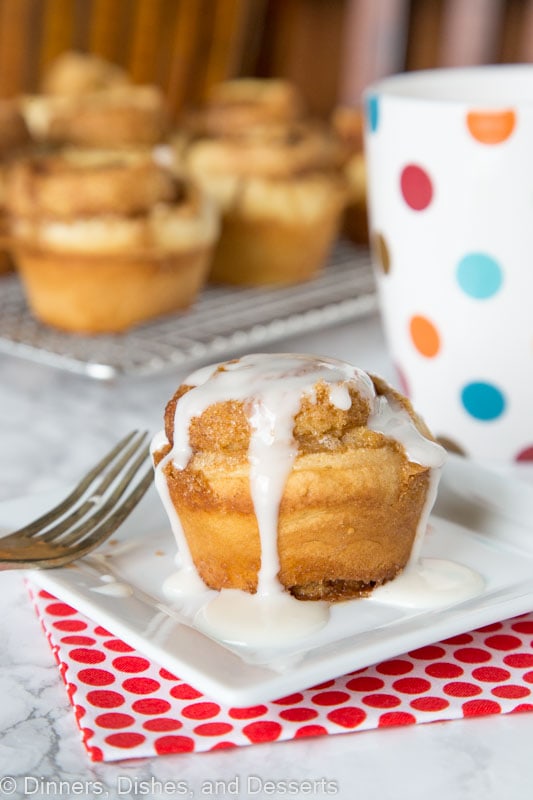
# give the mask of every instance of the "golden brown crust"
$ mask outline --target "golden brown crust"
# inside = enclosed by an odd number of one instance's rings
[[[17,263],[31,309],[40,320],[59,329],[80,333],[120,332],[144,321],[186,308],[193,302],[205,281],[209,263],[210,249],[206,247],[186,250],[182,252],[159,257],[130,254],[102,257],[76,253],[67,254],[49,253],[19,245],[16,250]]]

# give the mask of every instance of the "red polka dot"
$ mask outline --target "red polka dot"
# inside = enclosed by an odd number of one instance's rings
[[[419,694],[427,691],[431,688],[431,684],[428,680],[421,678],[416,678],[405,678],[399,679],[393,682],[393,688],[397,691],[409,694]]]
[[[144,742],[146,738],[143,734],[131,732],[122,732],[118,733],[112,734],[105,738],[106,743],[115,747],[126,749],[132,748],[137,746]]]
[[[472,700],[463,704],[462,709],[465,717],[476,716],[499,713],[501,712],[501,706],[494,701],[488,700]]]
[[[528,462],[533,461],[533,445],[524,448],[516,455],[515,460],[518,462]]]
[[[499,630],[503,627],[502,623],[498,622],[499,623],[493,623],[489,625],[484,626],[477,629],[476,628],[477,632],[485,633],[486,632],[492,632],[498,630]]]
[[[347,682],[346,687],[352,691],[371,692],[381,689],[385,684],[382,679],[370,676],[363,676],[352,679]]]
[[[257,743],[261,742],[274,741],[279,738],[282,731],[282,726],[276,722],[266,720],[262,721],[256,721],[245,726],[242,731],[251,741]]]
[[[217,742],[215,745],[210,748],[210,751],[220,750],[227,749],[232,749],[238,746],[234,743],[229,741],[220,741],[222,742]]]
[[[480,648],[472,647],[470,648],[462,648],[455,651],[454,655],[456,659],[464,663],[480,663],[490,661],[492,657],[489,651]]]
[[[304,698],[303,694],[299,693],[295,693],[273,701],[275,704],[282,705],[290,705],[295,704],[302,701]]]
[[[87,669],[83,669],[78,672],[78,679],[86,684],[99,686],[112,684],[115,680],[115,676],[110,672],[106,670],[95,668],[91,668]]]
[[[405,712],[388,712],[379,716],[378,727],[405,725],[415,724],[416,719],[412,714]]]
[[[171,704],[166,700],[158,698],[143,698],[133,702],[132,707],[134,711],[144,714],[163,714],[170,710]]]
[[[130,673],[135,673],[143,671],[149,668],[150,664],[147,659],[136,656],[123,656],[114,659],[112,663],[115,668],[120,671]]]
[[[522,646],[522,641],[518,637],[510,635],[496,635],[485,638],[485,644],[491,648],[503,651],[515,649]]]
[[[315,736],[327,734],[329,732],[323,726],[317,725],[309,725],[307,726],[303,726],[297,730],[295,734],[295,738],[302,738]]]
[[[161,732],[173,730],[176,730],[182,727],[182,723],[178,720],[171,718],[164,718],[149,719],[142,724],[144,729],[154,732]]]
[[[410,164],[402,170],[400,178],[400,186],[402,195],[407,205],[414,210],[419,211],[426,209],[431,202],[433,195],[433,188],[431,180],[427,172],[421,167],[415,164]]]
[[[325,689],[330,687],[334,685],[335,681],[336,680],[329,680],[324,682],[323,682],[311,687],[310,686],[310,691],[313,691]]]
[[[446,644],[456,645],[460,645],[469,643],[473,641],[473,635],[465,633],[451,637],[442,641]]]
[[[124,704],[125,700],[123,696],[118,692],[107,690],[94,690],[87,693],[86,699],[91,705],[102,708],[113,708]]]
[[[509,666],[514,667],[524,668],[533,667],[533,654],[519,653],[505,656],[503,660],[505,664]]]
[[[397,697],[389,694],[381,693],[368,695],[362,698],[365,704],[376,708],[392,708],[401,704],[401,700]]]
[[[520,633],[533,634],[533,621],[519,621],[512,624],[512,629]]]
[[[96,643],[96,640],[91,637],[85,636],[80,636],[71,635],[62,637],[60,641],[65,644],[74,645],[92,645]]]
[[[130,726],[135,723],[134,717],[128,714],[113,712],[109,713],[101,714],[96,717],[95,721],[100,727],[109,728],[121,728]]]
[[[527,703],[522,703],[513,708],[510,713],[517,713],[533,711],[533,704]]]
[[[104,757],[101,749],[95,746],[88,748],[88,752],[91,760],[95,762],[102,761]]]
[[[165,754],[187,752],[192,752],[194,749],[194,740],[186,736],[179,736],[171,735],[169,736],[160,737],[154,741],[154,745],[155,749],[158,754]]]
[[[94,731],[89,728],[85,727],[80,729],[82,733],[82,741],[85,742],[94,736]]]
[[[482,689],[477,685],[466,682],[453,682],[447,684],[443,687],[443,691],[448,695],[456,697],[467,697],[476,695],[481,693]]]
[[[530,695],[531,691],[527,687],[510,684],[502,686],[495,687],[490,691],[494,696],[503,698],[514,699],[522,698]]]
[[[409,383],[406,375],[402,368],[396,363],[394,366],[397,377],[397,381],[400,391],[407,397],[411,397],[411,391]]]
[[[211,723],[204,723],[195,727],[194,731],[197,735],[204,736],[217,736],[226,734],[233,730],[233,725],[221,722],[213,722]]]
[[[98,635],[107,636],[112,636],[112,634],[106,629],[101,626],[96,626],[94,629],[94,633]]]
[[[221,709],[218,704],[210,702],[203,702],[189,705],[182,709],[182,714],[186,717],[192,719],[207,719],[215,716],[220,713]]]
[[[170,693],[174,698],[179,699],[193,699],[201,697],[202,693],[198,691],[186,683],[183,683],[178,685],[171,688]]]
[[[430,645],[409,652],[409,655],[414,658],[424,660],[434,660],[443,657],[446,653],[445,649],[439,646],[435,645]]]
[[[312,701],[316,704],[322,706],[338,705],[345,702],[351,698],[348,693],[341,691],[325,691],[317,694],[312,697]]]
[[[365,720],[367,716],[364,710],[360,708],[352,706],[344,706],[341,708],[335,709],[327,713],[328,719],[334,723],[348,729],[352,729],[358,726]]]
[[[437,663],[429,665],[425,667],[425,672],[432,677],[439,678],[453,678],[461,676],[465,671],[458,665],[448,662],[437,662]]]
[[[152,678],[140,677],[128,678],[123,681],[122,686],[126,691],[136,694],[149,694],[160,689],[160,683]]]
[[[75,648],[68,653],[71,659],[77,662],[91,664],[99,663],[105,660],[106,656],[100,651],[95,649],[79,648]]]
[[[268,711],[267,707],[263,705],[259,705],[255,706],[240,708],[229,708],[229,716],[235,719],[248,719],[260,716]]]
[[[522,676],[525,681],[529,683],[533,683],[533,671],[529,671]]]
[[[296,707],[298,708],[285,709],[280,712],[279,716],[285,720],[295,722],[303,722],[315,718],[318,714],[317,710],[305,707]]]
[[[159,674],[162,678],[174,681],[177,681],[178,679],[174,674],[163,668],[159,669]]]
[[[54,616],[68,616],[73,615],[77,613],[75,609],[65,603],[56,602],[50,604],[45,608],[46,612]]]
[[[72,632],[84,630],[88,627],[86,623],[79,620],[61,620],[53,623],[53,627],[59,630],[64,631],[68,631]]]
[[[105,648],[113,651],[122,652],[130,652],[135,649],[131,647],[124,642],[118,639],[112,639],[103,643]]]
[[[82,717],[85,716],[86,712],[85,708],[79,705],[75,705],[74,708],[75,717],[78,722],[79,722]]]
[[[39,597],[46,599],[54,599],[52,600],[58,599],[53,595],[45,590],[40,590],[38,594]]]
[[[497,667],[481,667],[473,670],[472,675],[476,680],[480,680],[486,682],[500,682],[509,679],[510,675],[510,671]]]
[[[413,664],[406,660],[398,659],[393,659],[381,663],[375,668],[379,673],[387,675],[399,675],[408,673],[414,668]]]
[[[410,702],[410,706],[416,710],[428,712],[435,712],[440,711],[446,708],[450,705],[448,701],[443,698],[431,696],[416,698]]]

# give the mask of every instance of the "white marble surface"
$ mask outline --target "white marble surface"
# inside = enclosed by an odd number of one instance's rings
[[[170,787],[158,793],[159,781],[186,781],[191,796],[201,797],[205,780],[225,782],[227,797],[283,797],[283,793],[262,791],[252,794],[246,791],[246,776],[258,776],[264,781],[329,781],[330,792],[313,791],[304,796],[377,799],[410,798],[491,800],[531,798],[533,783],[533,760],[531,756],[533,714],[482,718],[334,736],[199,755],[190,754],[93,765],[86,758],[56,665],[27,598],[19,572],[4,572],[1,578],[0,605],[0,797],[88,797],[96,795],[118,798],[181,796]],[[161,427],[163,407],[183,375],[167,375],[147,380],[123,380],[110,384],[100,384],[6,357],[0,357],[0,500],[61,487],[77,478],[119,436],[136,426],[154,431]],[[393,376],[385,354],[379,321],[373,318],[283,342],[272,349],[319,353],[343,358],[387,377]],[[235,778],[241,779],[237,794]],[[55,788],[53,782],[66,781]]]

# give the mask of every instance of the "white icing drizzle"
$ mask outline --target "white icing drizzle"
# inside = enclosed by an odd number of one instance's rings
[[[269,638],[268,630],[279,639],[304,636],[322,626],[327,621],[327,604],[300,602],[285,593],[278,579],[279,563],[277,540],[279,509],[286,483],[298,452],[293,436],[294,419],[304,397],[316,403],[315,387],[320,381],[327,384],[330,403],[346,412],[351,406],[350,388],[354,388],[368,403],[371,410],[367,427],[401,443],[408,460],[429,468],[430,481],[410,560],[401,578],[412,573],[410,591],[419,594],[414,575],[420,568],[419,554],[437,489],[440,470],[445,458],[444,449],[421,434],[407,410],[393,399],[376,395],[373,383],[368,374],[344,362],[326,358],[292,354],[257,354],[243,357],[237,361],[201,368],[187,378],[185,384],[194,387],[180,398],[176,406],[173,447],[155,469],[155,482],[178,544],[182,564],[179,574],[169,578],[166,585],[173,597],[205,593],[207,588],[196,571],[179,518],[172,503],[164,473],[165,466],[171,461],[177,470],[185,469],[192,455],[189,434],[190,423],[211,405],[231,400],[243,403],[251,431],[248,455],[250,467],[250,490],[260,535],[261,561],[256,596],[232,590],[222,590],[204,606],[198,616],[198,627],[225,641],[248,641]],[[152,453],[169,443],[162,432],[152,442]]]

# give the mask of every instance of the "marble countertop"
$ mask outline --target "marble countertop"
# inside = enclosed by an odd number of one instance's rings
[[[363,797],[367,800],[441,798],[496,800],[530,798],[533,781],[533,761],[531,757],[532,714],[480,718],[341,735],[196,755],[180,755],[107,764],[91,764],[86,757],[54,659],[27,598],[20,572],[4,572],[1,579],[0,610],[2,645],[0,653],[0,797],[56,797],[60,792],[53,782],[63,781],[61,797],[91,797],[91,782],[109,797],[178,796],[156,790],[160,782],[184,780],[194,796],[201,796],[204,780],[220,781],[226,796],[247,797],[243,789],[236,793],[235,778],[256,775],[264,781],[296,780],[330,781],[330,793],[316,791],[307,797]],[[103,384],[8,357],[0,357],[0,502],[18,496],[53,490],[73,482],[120,436],[135,427],[155,431],[161,427],[164,406],[184,374],[167,374],[148,379],[125,379]],[[386,377],[393,378],[377,316],[284,341],[272,350],[317,353],[342,358]],[[282,797],[275,793],[258,792],[254,797]]]

